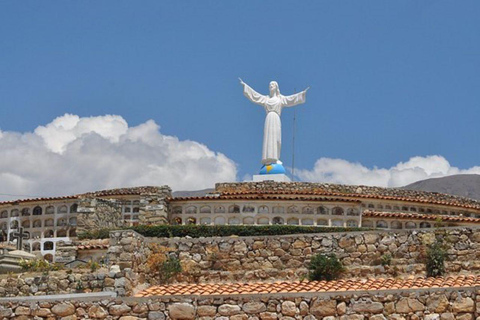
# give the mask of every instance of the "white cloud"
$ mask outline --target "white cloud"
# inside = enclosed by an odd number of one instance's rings
[[[210,150],[206,145],[193,141],[181,141],[175,137],[162,134],[153,119],[134,127],[129,127],[127,123],[121,116],[111,115],[83,118],[76,115],[66,114],[46,125],[37,127],[33,133],[0,132],[0,149],[2,153],[0,160],[0,194],[39,195],[64,195],[109,188],[145,185],[168,185],[175,190],[188,190],[208,188],[221,181],[235,181],[237,172],[236,164],[224,155]],[[0,195],[0,199],[12,199],[4,196]]]
[[[390,168],[368,168],[358,163],[354,163],[341,159],[321,158],[316,161],[312,170],[297,170],[296,174],[301,179],[305,181],[347,184],[353,184],[388,187],[400,187],[421,180],[440,177],[457,174],[480,174],[480,167],[476,166],[468,169],[461,169],[452,166],[444,157],[436,155],[422,157],[419,156],[410,158],[407,162],[401,162]]]
[[[34,131],[25,133],[0,131],[0,200],[6,200],[15,198],[1,194],[51,196],[72,194],[108,188],[147,185],[168,185],[175,190],[195,190],[213,187],[216,182],[236,181],[237,165],[224,155],[213,151],[203,144],[190,140],[181,141],[175,137],[162,134],[158,125],[152,119],[134,127],[129,127],[127,122],[121,116],[111,115],[92,117],[80,117],[76,115],[66,114],[46,125],[37,127]],[[413,157],[390,168],[368,168],[359,163],[354,163],[341,159],[319,158],[311,170],[296,170],[297,175],[302,181],[371,185],[390,187],[403,186],[419,180],[456,174],[480,173],[480,167],[461,169],[454,167],[442,156],[435,155],[423,157]],[[245,175],[242,180],[251,181],[251,175]]]
[[[95,133],[111,142],[118,142],[121,136],[127,133],[128,129],[128,124],[121,116],[115,115],[109,115],[97,117],[80,118],[78,115],[66,114],[64,116],[58,117],[45,126],[40,126],[35,129],[34,133],[42,138],[49,149],[52,151],[60,154],[64,152],[68,144],[72,142],[86,134]]]

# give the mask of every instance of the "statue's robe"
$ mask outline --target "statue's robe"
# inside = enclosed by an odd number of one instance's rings
[[[291,107],[300,104],[305,103],[306,97],[306,91],[303,91],[297,94],[286,96],[279,94],[272,96],[266,95],[262,95],[258,93],[248,85],[244,83],[244,95],[251,101],[264,107],[267,114],[265,121],[262,154],[262,164],[265,165],[275,163],[280,159],[281,145],[281,122],[280,118],[283,107]]]

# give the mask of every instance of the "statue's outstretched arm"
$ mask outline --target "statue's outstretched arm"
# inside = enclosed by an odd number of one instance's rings
[[[266,96],[262,95],[257,92],[247,84],[244,82],[239,78],[240,82],[243,86],[244,92],[243,92],[246,97],[252,102],[264,106],[262,105],[266,102],[267,98]]]
[[[310,88],[311,87],[307,87],[305,90],[296,94],[288,96],[283,96],[283,107],[291,107],[296,105],[305,103],[306,99],[306,93]]]

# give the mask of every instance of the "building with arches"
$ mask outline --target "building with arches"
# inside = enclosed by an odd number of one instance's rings
[[[139,187],[137,188],[107,190],[70,196],[24,199],[0,202],[0,225],[2,241],[11,243],[15,242],[14,233],[19,232],[21,226],[27,238],[23,243],[23,249],[51,261],[55,259],[57,245],[63,243],[70,243],[72,239],[76,239],[78,231],[82,232],[91,227],[91,222],[97,222],[94,226],[100,228],[116,226],[130,226],[139,224],[140,208],[140,195],[159,194],[163,192],[161,187]],[[105,212],[105,207],[111,210]],[[115,221],[111,222],[113,216]]]
[[[437,193],[389,188],[327,184],[302,182],[282,182],[264,181],[262,182],[222,183],[217,184],[214,192],[201,197],[175,197],[167,199],[170,206],[169,220],[173,224],[230,225],[240,224],[251,225],[266,225],[279,224],[330,227],[365,227],[379,229],[403,229],[430,228],[436,225],[451,226],[471,225],[480,223],[480,202],[472,199]]]
[[[448,226],[464,226],[480,224],[480,202],[472,199],[436,193],[389,188],[298,182],[282,182],[264,181],[262,182],[218,183],[214,191],[201,196],[173,197],[169,186],[112,189],[69,196],[18,200],[0,202],[0,225],[3,241],[14,241],[13,234],[22,228],[28,239],[24,241],[24,249],[49,259],[55,259],[56,246],[60,243],[70,243],[78,234],[87,230],[149,224],[241,225],[292,225],[326,227],[366,227],[376,229],[406,229],[431,228],[437,225]]]

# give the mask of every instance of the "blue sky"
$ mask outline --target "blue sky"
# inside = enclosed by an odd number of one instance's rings
[[[361,164],[360,170],[390,169],[414,157],[437,155],[459,170],[467,170],[480,164],[480,127],[477,123],[480,115],[480,1],[238,1],[100,1],[2,1],[0,8],[0,131],[25,135],[67,113],[85,117],[110,115],[120,115],[132,128],[153,119],[160,127],[161,134],[199,142],[215,152],[220,152],[235,163],[237,180],[256,173],[260,166],[264,111],[246,100],[236,77],[240,77],[258,91],[267,93],[269,80],[277,80],[284,95],[310,87],[306,104],[297,108],[296,165],[303,179],[321,180],[337,174],[315,170],[318,159],[344,159],[350,167]],[[293,109],[282,113],[283,137],[282,161],[291,166]],[[0,166],[0,174],[9,168]]]

